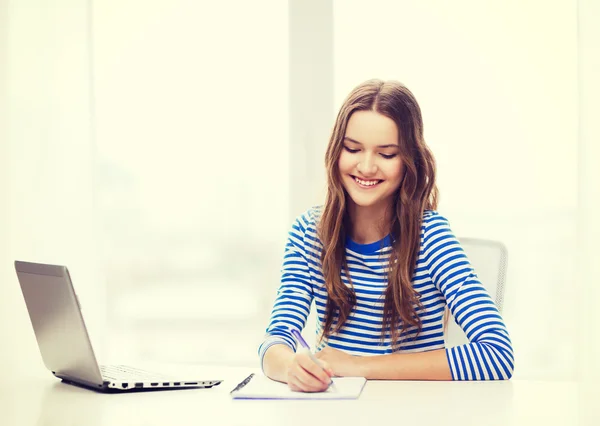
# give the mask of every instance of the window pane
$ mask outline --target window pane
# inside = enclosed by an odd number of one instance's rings
[[[199,362],[254,362],[266,321],[264,312],[277,285],[284,239],[288,226],[288,142],[287,3],[274,0],[255,2],[220,2],[113,0],[94,3],[93,19],[94,57],[93,64],[97,145],[96,186],[106,261],[109,320],[116,350],[163,360]]]

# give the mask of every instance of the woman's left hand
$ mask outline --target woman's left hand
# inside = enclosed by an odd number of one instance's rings
[[[360,357],[351,355],[337,349],[332,348],[326,345],[324,348],[315,354],[317,358],[326,362],[333,372],[335,376],[341,377],[346,376],[361,376],[359,369],[359,365]]]

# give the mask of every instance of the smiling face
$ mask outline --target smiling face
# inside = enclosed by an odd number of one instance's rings
[[[343,142],[343,148],[338,161],[339,172],[343,186],[353,203],[358,207],[380,208],[383,210],[393,202],[393,198],[401,183],[403,175],[403,166],[399,153],[397,126],[393,120],[374,111],[354,111],[348,122]]]

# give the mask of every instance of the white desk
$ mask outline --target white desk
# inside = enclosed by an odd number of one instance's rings
[[[263,401],[231,400],[229,392],[253,370],[245,368],[190,367],[197,378],[224,378],[224,383],[211,389],[200,389],[122,394],[102,394],[62,383],[50,375],[3,383],[0,392],[0,424],[4,426],[135,425],[300,425],[304,426],[320,424],[339,425],[466,425],[490,426],[497,425],[578,425],[578,385],[573,382],[538,382],[514,380],[505,382],[412,382],[368,381],[359,400],[345,401]]]

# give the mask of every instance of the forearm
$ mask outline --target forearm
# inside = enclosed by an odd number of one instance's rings
[[[264,355],[263,362],[263,370],[266,375],[273,380],[279,381],[285,383],[287,382],[287,372],[295,354],[293,350],[288,346],[284,344],[276,344],[269,347]]]
[[[445,349],[440,349],[426,352],[404,354],[400,353],[395,354],[363,357],[356,357],[356,363],[358,375],[371,379],[390,380],[452,380],[452,376]]]

